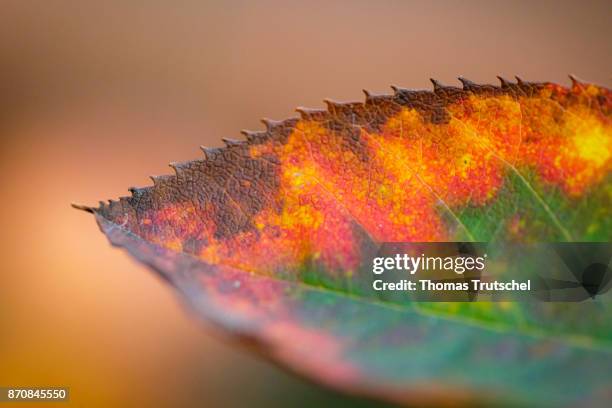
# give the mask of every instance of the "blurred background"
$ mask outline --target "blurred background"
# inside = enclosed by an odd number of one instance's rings
[[[426,2],[398,1],[213,2],[197,1],[52,1],[0,0],[0,257],[0,386],[70,386],[73,406],[311,406],[318,403],[371,405],[319,389],[296,378],[212,335],[153,273],[134,263],[123,252],[110,247],[90,215],[70,209],[70,201],[92,205],[127,193],[127,187],[149,185],[148,175],[169,173],[168,163],[201,157],[198,145],[219,146],[221,137],[239,138],[239,129],[260,129],[259,117],[279,119],[294,115],[295,106],[321,107],[325,97],[341,100],[362,99],[362,87],[374,92],[389,92],[389,84],[428,89],[430,76],[454,85],[459,74],[476,81],[496,83],[495,75],[568,83],[567,73],[608,86],[612,85],[611,6],[609,1],[444,1]]]

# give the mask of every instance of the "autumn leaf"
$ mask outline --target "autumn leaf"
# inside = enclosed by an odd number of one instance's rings
[[[154,186],[130,189],[131,195],[95,208],[76,206],[91,212],[110,241],[159,273],[207,320],[230,335],[253,344],[268,357],[317,382],[344,391],[412,405],[474,403],[549,405],[584,403],[606,405],[612,385],[612,308],[606,298],[580,303],[424,303],[386,299],[364,290],[372,276],[360,266],[384,242],[472,241],[507,242],[611,241],[612,95],[606,88],[573,80],[570,88],[550,83],[511,82],[501,79],[501,86],[478,85],[461,78],[462,88],[434,84],[433,92],[395,88],[392,95],[367,94],[364,103],[340,103],[328,100],[326,110],[298,109],[301,117],[280,121],[264,120],[266,131],[243,131],[246,141],[225,140],[226,148],[204,148],[205,159],[172,164],[175,175],[152,177]]]

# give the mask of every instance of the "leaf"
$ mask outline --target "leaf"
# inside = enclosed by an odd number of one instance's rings
[[[372,274],[361,267],[367,255],[375,252],[383,242],[475,241],[546,242],[569,241],[611,241],[612,98],[609,89],[572,80],[572,88],[549,83],[509,82],[501,78],[501,86],[478,85],[462,78],[463,88],[439,85],[435,80],[433,92],[394,88],[394,95],[367,95],[364,103],[327,102],[327,110],[298,109],[301,117],[280,121],[265,120],[266,131],[245,131],[246,141],[225,140],[226,148],[204,148],[205,159],[172,164],[176,175],[153,177],[152,187],[130,189],[132,195],[95,208],[76,206],[91,212],[112,243],[125,249],[172,284],[200,315],[233,336],[253,344],[268,357],[309,378],[339,390],[412,405],[470,403],[548,405],[609,402],[612,379],[612,312],[606,298],[580,303],[422,303],[385,299],[366,289]]]

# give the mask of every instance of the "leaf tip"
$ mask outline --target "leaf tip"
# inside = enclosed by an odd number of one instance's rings
[[[92,213],[92,215],[95,211],[96,210],[92,207],[76,203],[72,202],[71,205],[72,208],[90,213]]]

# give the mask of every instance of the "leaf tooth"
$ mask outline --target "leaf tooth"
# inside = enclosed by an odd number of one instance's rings
[[[180,167],[179,163],[175,162],[172,162],[168,164],[174,171],[176,176],[180,175],[179,174],[179,167]]]
[[[126,197],[119,197],[119,199],[117,200],[109,199],[107,204],[106,207],[109,211],[113,211],[120,203],[121,199],[125,201]]]
[[[169,175],[151,175],[150,178],[152,181],[154,186],[157,186],[167,181],[173,177]]]
[[[368,104],[387,99],[392,99],[393,97],[392,95],[384,94],[374,93],[365,89],[362,90],[365,96],[365,100],[364,104]],[[399,88],[392,85],[391,87],[392,89]]]
[[[288,128],[293,128],[297,122],[300,118],[294,116],[289,118],[281,120],[277,120],[273,121],[269,120],[269,126],[267,129],[267,133],[271,134],[277,131]]]
[[[464,90],[470,90],[476,87],[478,85],[477,84],[470,80],[464,77],[460,76],[459,75],[458,79],[462,84]]]
[[[327,114],[328,113],[326,109],[309,108],[303,107],[299,107],[295,109],[300,115],[300,117],[304,120],[315,120]]]
[[[265,125],[266,129],[268,132],[272,131],[275,127],[279,125],[280,121],[267,118],[262,118],[260,121]]]
[[[327,98],[322,101],[326,104],[327,108],[327,109],[330,113],[334,113],[335,112],[343,107],[349,105],[346,103],[344,103]]]
[[[510,88],[512,84],[511,82],[502,77],[498,75],[499,76],[495,76],[499,79],[501,88],[503,89]]]
[[[422,95],[435,96],[434,92],[427,90],[418,90],[401,87],[396,86],[391,84],[391,87],[394,92],[394,97],[412,98],[418,95]]]
[[[265,131],[254,131],[242,129],[240,132],[246,139],[248,142],[252,142],[256,140],[265,136],[267,132]]]
[[[518,76],[515,76],[517,82],[516,86],[523,94],[528,95],[532,92],[531,88],[530,87],[530,83],[524,80]]]
[[[293,128],[300,119],[300,117],[294,116],[281,120],[261,119],[266,126],[266,132],[269,136],[276,132],[281,131],[288,128]],[[306,110],[316,111],[314,109],[300,108],[295,109],[298,111],[301,109]]]
[[[364,89],[363,91],[366,97],[365,100],[364,105],[377,105],[389,101],[393,101],[394,96],[387,94],[376,94],[371,92]],[[402,89],[395,86],[391,86],[392,89]]]
[[[540,89],[547,84],[549,84],[549,82],[532,82],[526,81],[521,78],[517,76],[514,77],[518,80],[516,86],[523,92],[527,95],[532,95]]]
[[[572,87],[573,90],[582,89],[584,88],[585,82],[580,80],[573,74],[570,74],[568,75],[571,81]]]
[[[295,122],[298,118],[293,117],[288,119],[278,120],[271,119],[265,118],[261,119],[261,122],[267,127],[264,133],[271,134],[282,128]]]
[[[128,190],[130,192],[132,196],[137,198],[140,197],[147,192],[150,188],[151,187],[129,187]]]
[[[203,152],[205,156],[206,159],[209,160],[213,159],[217,154],[221,153],[222,148],[217,148],[202,146],[200,146],[200,148]],[[173,167],[173,164],[170,164],[171,167]]]
[[[169,165],[175,172],[176,176],[178,176],[186,169],[187,169],[192,166],[192,164],[197,161],[195,160],[190,160],[192,161],[173,162],[169,163]],[[222,148],[218,148],[218,150],[222,150]]]
[[[223,143],[228,147],[238,146],[244,143],[243,141],[238,140],[230,138],[222,138]]]
[[[394,85],[390,85],[390,87],[393,91],[394,94],[397,95],[408,90],[409,89],[401,87]]]
[[[327,106],[327,111],[330,115],[345,118],[343,120],[348,123],[353,124],[357,116],[361,115],[363,110],[363,102],[341,102],[329,99],[324,100]]]
[[[463,89],[455,86],[446,85],[432,78],[430,80],[433,85],[433,93],[437,96],[446,100],[446,98],[455,98],[463,93]]]
[[[436,95],[435,93],[429,90],[418,90],[399,87],[392,85],[391,88],[393,89],[395,98],[400,98],[408,100],[415,98],[430,97],[435,97]]]
[[[441,91],[443,91],[450,87],[443,84],[437,80],[433,78],[430,78],[430,80],[433,86],[433,89],[434,93]]]
[[[415,91],[412,90],[407,88],[395,86],[396,85],[391,85],[391,88],[393,91],[394,98],[404,99],[409,98],[413,96]]]
[[[119,197],[119,199],[117,203],[115,203],[111,204],[111,211],[116,204],[126,205],[130,205],[134,202],[134,198],[138,199],[139,196],[135,195],[130,195],[132,196],[123,196]]]
[[[300,118],[293,116],[286,119],[280,120],[273,120],[265,118],[260,121],[266,125],[266,130],[260,131],[242,130],[241,132],[249,143],[258,143],[267,139],[274,138],[282,134],[285,134],[288,130],[293,128]]]
[[[98,200],[98,207],[91,207],[89,206],[76,203],[71,203],[72,208],[79,210],[85,211],[93,214],[101,212],[108,210],[109,206],[113,201],[114,200],[110,200],[104,201],[100,200],[99,202]]]

